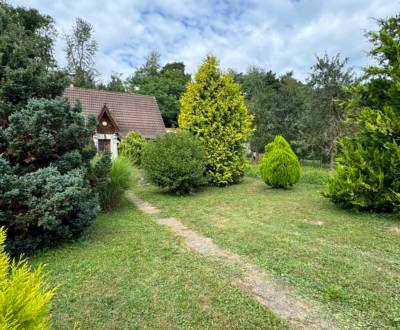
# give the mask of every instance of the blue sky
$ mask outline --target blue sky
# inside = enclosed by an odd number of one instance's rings
[[[393,15],[400,11],[400,0],[266,0],[262,1],[226,0],[157,0],[153,1],[135,0],[84,0],[78,1],[64,0],[8,0],[12,4],[36,8],[54,18],[59,35],[57,40],[55,55],[61,67],[65,65],[63,34],[69,31],[77,16],[93,24],[99,47],[96,62],[97,69],[101,74],[98,79],[106,80],[112,72],[117,72],[127,76],[143,63],[145,57],[151,51],[159,51],[163,63],[171,61],[184,61],[190,74],[194,72],[201,61],[207,54],[214,53],[219,59],[223,69],[231,68],[237,71],[244,71],[252,64],[279,73],[293,70],[296,78],[306,79],[316,55],[341,53],[345,57],[349,57],[351,65],[358,71],[369,62],[367,55],[369,45],[364,37],[365,31],[377,28],[374,18],[381,18]]]

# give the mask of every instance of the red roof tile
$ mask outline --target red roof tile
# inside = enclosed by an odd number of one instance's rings
[[[106,105],[113,119],[117,124],[120,129],[120,133],[124,135],[133,130],[138,131],[146,138],[154,137],[156,135],[165,132],[165,128],[155,97],[130,93],[123,93],[73,87],[69,87],[64,90],[64,95],[72,105],[79,99],[82,105],[82,110],[84,115],[94,114],[97,117],[100,113],[105,105]]]

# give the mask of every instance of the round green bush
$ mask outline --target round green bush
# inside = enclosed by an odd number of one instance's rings
[[[139,132],[131,131],[124,137],[118,147],[120,155],[128,159],[135,165],[140,166],[143,145],[145,141]]]
[[[300,175],[300,164],[297,157],[286,140],[281,136],[279,135],[275,137],[274,141],[268,144],[265,148],[265,153],[260,163],[260,174],[264,182],[274,188],[285,188],[293,185],[299,181]]]
[[[172,192],[179,194],[191,192],[194,188],[205,183],[205,156],[204,149],[200,141],[187,132],[181,132],[177,133],[168,133],[157,137],[152,141],[146,142],[143,149],[142,162],[142,166],[145,171],[147,179],[154,184]]]

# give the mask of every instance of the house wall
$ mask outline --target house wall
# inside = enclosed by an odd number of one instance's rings
[[[119,142],[118,135],[116,134],[109,134],[96,133],[93,137],[94,143],[98,151],[99,147],[98,140],[103,139],[110,140],[110,148],[112,159],[113,159],[117,158],[118,154],[118,146]]]

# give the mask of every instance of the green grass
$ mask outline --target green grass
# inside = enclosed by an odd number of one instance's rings
[[[324,182],[328,170],[315,174],[316,169],[305,168],[302,173],[310,173],[306,184],[304,180],[291,189],[281,190],[270,189],[257,177],[248,177],[240,184],[224,188],[208,187],[193,195],[181,197],[159,192],[158,188],[148,185],[137,187],[136,192],[143,198],[161,208],[166,216],[175,216],[192,229],[212,238],[217,244],[238,254],[274,275],[277,279],[291,284],[299,294],[322,305],[322,312],[343,327],[352,328],[400,328],[400,215],[362,214],[338,208],[320,194],[326,187],[315,183]],[[258,172],[253,170],[253,176]]]
[[[152,218],[137,211],[127,202],[120,211],[102,214],[84,238],[77,242],[64,245],[36,256],[31,260],[33,263],[46,262],[52,284],[59,287],[53,302],[52,315],[54,329],[137,329],[189,329],[219,328],[224,329],[276,328],[283,329],[287,327],[266,309],[231,284],[234,276],[238,274],[239,270],[219,264],[203,257],[184,250],[180,240],[162,226],[156,224]]]

